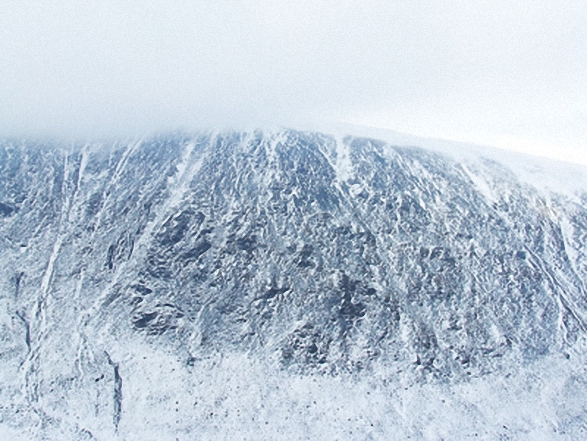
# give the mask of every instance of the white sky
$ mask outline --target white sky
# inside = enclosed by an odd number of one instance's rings
[[[219,125],[230,126],[296,125],[300,121],[322,119],[381,127],[419,135],[489,144],[587,163],[587,2],[583,0],[533,1],[525,0],[445,1],[315,0],[179,0],[171,1],[107,0],[88,2],[76,0],[0,0],[0,135],[106,136]]]

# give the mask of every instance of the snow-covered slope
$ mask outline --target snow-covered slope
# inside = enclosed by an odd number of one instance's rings
[[[0,150],[0,435],[26,439],[430,439],[479,437],[483,439],[575,439],[587,435],[586,376],[587,278],[587,188],[584,168],[523,158],[513,161],[456,148],[406,147],[366,138],[284,130],[268,132],[226,132],[164,136],[123,144],[66,146],[3,140]],[[574,175],[573,185],[550,184],[567,180]]]

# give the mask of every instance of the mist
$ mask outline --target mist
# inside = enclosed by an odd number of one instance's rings
[[[0,7],[0,135],[76,137],[119,136],[180,129],[189,130],[214,126],[231,127],[296,126],[308,121],[338,121],[386,128],[421,135],[485,143],[524,146],[535,151],[572,149],[587,157],[587,86],[583,78],[587,68],[587,4],[574,0],[565,2],[447,1],[390,2],[378,1],[301,1],[284,4],[273,0],[235,1],[103,1],[90,4],[67,0],[41,2],[5,0]]]

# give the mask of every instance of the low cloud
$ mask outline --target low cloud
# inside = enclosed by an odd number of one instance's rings
[[[532,136],[549,143],[581,146],[587,135],[583,122],[587,116],[587,88],[583,77],[587,67],[587,9],[582,1],[569,1],[561,4],[495,1],[488,2],[440,1],[403,2],[303,1],[285,3],[272,0],[235,1],[104,1],[91,4],[68,0],[42,2],[5,0],[0,7],[0,133],[6,135],[103,136],[216,126],[292,125],[310,119],[343,120],[381,126],[425,135],[444,136],[473,133],[495,136]]]

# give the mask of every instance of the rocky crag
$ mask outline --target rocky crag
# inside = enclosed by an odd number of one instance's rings
[[[533,434],[530,427],[563,439],[587,433],[587,410],[573,393],[587,388],[582,364],[587,323],[587,189],[572,196],[541,191],[519,179],[507,166],[487,159],[465,162],[420,148],[397,147],[372,139],[285,130],[272,132],[177,134],[124,143],[67,145],[3,140],[0,146],[0,398],[0,431],[25,438],[102,439],[149,439],[149,435],[209,439],[247,435],[274,438],[315,438],[320,433],[352,439],[387,439],[392,435],[428,439],[477,433],[488,438]],[[512,377],[532,396],[531,382],[554,388],[548,403],[566,402],[568,409],[526,424],[520,414],[504,425],[496,416],[472,417],[445,430],[429,423],[443,414],[437,409],[410,421],[387,396],[388,391],[433,389],[439,394]],[[401,415],[393,422],[374,416],[368,423],[361,410],[349,410],[349,419],[331,401],[343,399],[337,381],[370,393],[380,406]],[[297,408],[300,402],[315,403],[325,401],[309,415]],[[302,393],[308,381],[317,381],[326,392]],[[565,372],[557,387],[545,372]],[[334,433],[323,431],[327,419],[339,421]],[[452,406],[477,406],[461,396]],[[293,410],[301,416],[286,423],[282,416]],[[303,386],[287,389],[288,381]],[[154,423],[139,424],[142,417]]]

